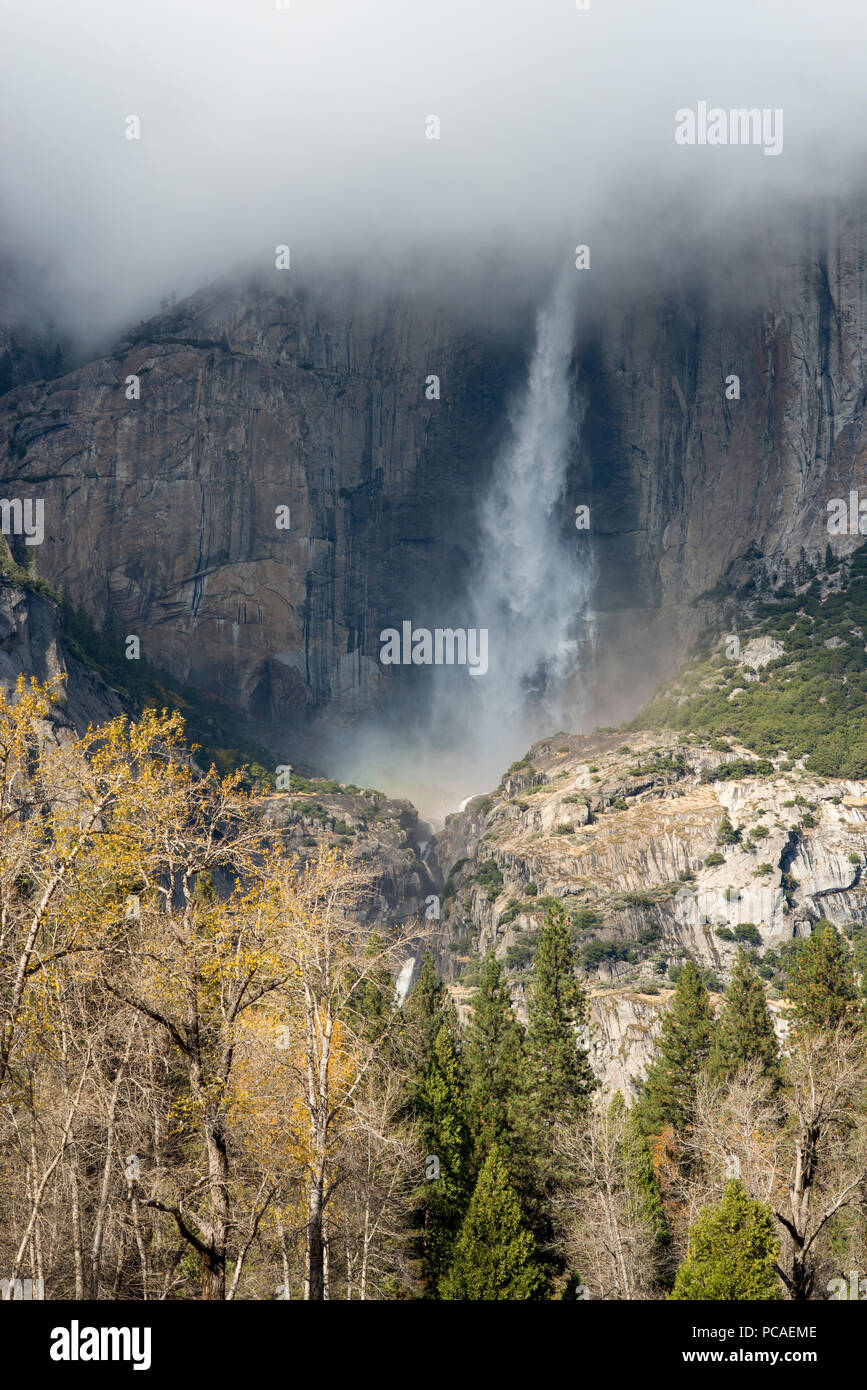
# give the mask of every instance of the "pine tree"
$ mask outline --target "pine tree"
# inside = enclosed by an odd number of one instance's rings
[[[468,1113],[475,1146],[475,1161],[480,1167],[491,1147],[496,1145],[514,1181],[521,1185],[518,1175],[523,1171],[526,1131],[520,1103],[523,1084],[524,1052],[523,1030],[512,1009],[509,991],[499,963],[492,954],[484,962],[478,991],[473,1001],[471,1021],[467,1031],[465,1056],[468,1079]]]
[[[442,982],[438,979],[434,959],[430,951],[426,950],[416,979],[410,990],[404,1006],[404,1016],[426,1046],[429,1056],[432,1055],[436,1037],[444,1020],[443,1011],[445,1007],[446,990]]]
[[[637,1107],[633,1107],[627,1118],[622,1141],[623,1162],[627,1180],[635,1193],[640,1213],[653,1232],[655,1264],[657,1277],[666,1287],[670,1286],[673,1273],[672,1263],[669,1253],[671,1242],[671,1231],[665,1211],[658,1179],[655,1171],[648,1137],[642,1124],[642,1118]]]
[[[457,1022],[454,1009],[445,986],[438,978],[433,956],[426,949],[418,976],[410,991],[402,1009],[401,1035],[406,1054],[405,1068],[408,1077],[409,1107],[412,1112],[416,1110],[419,1091],[430,1068],[437,1036],[442,1026],[446,1025],[455,1036],[457,1031]]]
[[[471,1190],[470,1169],[471,1147],[465,1112],[464,1080],[460,1058],[448,1028],[442,1024],[437,1035],[430,1064],[418,1095],[418,1108],[426,1154],[439,1161],[439,1176],[426,1183],[423,1204],[424,1225],[422,1267],[428,1294],[433,1297],[440,1279],[450,1264],[452,1249],[465,1213]]]
[[[555,904],[546,913],[534,961],[534,977],[530,999],[526,1045],[529,1110],[541,1143],[546,1145],[546,1137],[555,1123],[573,1123],[586,1108],[590,1096],[597,1084],[590,1067],[586,1048],[580,1040],[579,1031],[585,1024],[585,993],[576,973],[576,957],[566,913],[561,904]]]
[[[390,972],[383,963],[377,968],[370,968],[369,961],[382,960],[386,942],[380,932],[374,930],[369,937],[365,950],[363,967],[356,966],[354,971],[355,987],[350,1016],[361,1037],[371,1043],[381,1039],[393,1017],[394,986]]]
[[[661,1031],[639,1104],[648,1132],[658,1133],[669,1124],[677,1134],[688,1128],[694,1110],[697,1079],[708,1057],[712,1030],[712,1016],[709,995],[693,962],[688,960],[678,978],[673,1001],[664,1018]]]
[[[710,1079],[721,1082],[727,1081],[745,1064],[756,1061],[761,1064],[762,1074],[777,1087],[782,1081],[779,1051],[772,1018],[761,982],[755,974],[744,950],[740,947],[730,985],[726,991],[723,1006],[716,1024],[707,1063],[707,1071]]]
[[[674,1300],[780,1300],[783,1295],[775,1267],[780,1253],[770,1207],[749,1198],[738,1180],[732,1179],[727,1183],[721,1203],[703,1210],[691,1229],[687,1256],[678,1271],[670,1298]]]
[[[727,814],[724,814],[720,823],[717,834],[716,841],[718,845],[725,845],[739,843],[741,836],[741,831],[734,828]]]
[[[520,1202],[510,1182],[507,1169],[494,1146],[489,1152],[481,1171],[455,1246],[452,1266],[439,1285],[443,1300],[501,1300],[518,1301],[542,1298],[545,1290],[545,1276],[536,1256],[535,1240],[523,1223]]]
[[[815,924],[812,934],[797,957],[789,979],[787,992],[793,1004],[792,1017],[796,1028],[805,1032],[831,1031],[844,1021],[856,1022],[855,1002],[857,997],[852,957],[844,940],[829,921],[822,919]]]

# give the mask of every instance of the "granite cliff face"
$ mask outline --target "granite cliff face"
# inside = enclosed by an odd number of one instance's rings
[[[5,493],[44,498],[46,536],[38,554],[40,573],[103,626],[141,637],[142,655],[178,679],[232,701],[267,726],[298,729],[325,708],[336,720],[355,717],[377,700],[382,677],[378,637],[383,625],[445,605],[458,593],[470,543],[473,484],[500,426],[514,348],[444,318],[430,302],[354,300],[348,290],[336,304],[301,291],[284,295],[252,285],[241,291],[206,291],[144,326],[115,352],[57,380],[34,382],[6,394],[0,427],[5,448],[0,468]],[[441,399],[427,401],[425,381],[433,373],[440,378]]]
[[[706,781],[704,775],[740,757],[755,765],[749,751],[735,744],[725,753],[666,734],[622,733],[583,737],[558,734],[534,746],[495,790],[449,819],[434,848],[445,881],[440,960],[445,975],[454,979],[459,1002],[467,991],[458,974],[472,956],[494,952],[509,970],[515,1007],[525,1017],[533,954],[544,912],[553,899],[565,904],[590,982],[590,1041],[594,1067],[606,1086],[631,1094],[649,1059],[661,1009],[669,997],[668,968],[689,957],[721,984],[728,979],[741,941],[771,955],[793,937],[809,935],[813,923],[823,917],[845,931],[866,924],[867,783],[814,777],[799,764],[777,759],[770,774]],[[772,1001],[785,1034],[785,1002]],[[734,839],[720,838],[727,820]]]
[[[390,799],[375,791],[350,787],[333,788],[326,782],[322,791],[311,791],[267,795],[260,804],[263,824],[277,833],[291,856],[315,853],[318,845],[347,852],[354,863],[361,867],[368,881],[358,905],[360,919],[366,927],[387,931],[389,927],[415,920],[422,931],[426,898],[434,892],[434,882],[424,860],[423,824],[411,803]]]
[[[344,732],[370,709],[395,709],[399,687],[378,661],[380,629],[406,617],[430,626],[460,622],[476,529],[475,506],[503,430],[506,401],[522,378],[533,331],[529,319],[439,306],[421,293],[388,297],[347,287],[284,289],[288,276],[277,284],[210,288],[144,324],[112,353],[66,375],[19,385],[2,397],[0,475],[4,495],[44,497],[47,535],[38,555],[40,573],[119,637],[135,632],[152,664],[237,706],[295,754],[317,720]],[[720,602],[700,599],[725,576],[732,585],[778,582],[827,545],[826,501],[867,483],[862,433],[867,296],[865,216],[860,208],[803,230],[787,262],[763,271],[760,250],[739,284],[722,272],[668,291],[590,295],[578,304],[574,371],[585,422],[568,481],[566,520],[578,502],[588,502],[597,561],[598,667],[592,714],[607,723],[634,710]],[[428,687],[412,669],[399,684],[406,706],[423,706]],[[9,381],[32,375],[33,363],[11,363]],[[726,377],[740,378],[740,400],[726,400]],[[426,381],[438,375],[442,397],[426,399]],[[289,507],[289,529],[277,529],[278,507]],[[131,376],[139,378],[140,399],[127,399]],[[845,552],[858,538],[843,536],[834,545]]]
[[[426,934],[463,1019],[468,1019],[478,957],[493,951],[507,969],[515,1010],[526,1022],[533,953],[544,911],[555,899],[567,907],[588,979],[590,1061],[606,1093],[635,1096],[671,993],[670,969],[689,956],[721,985],[728,979],[740,941],[758,949],[762,962],[824,917],[844,931],[867,924],[867,782],[814,776],[798,761],[778,757],[761,775],[707,780],[708,773],[736,759],[761,766],[748,749],[733,741],[726,752],[672,733],[632,731],[584,736],[559,733],[536,744],[489,794],[472,799],[433,839],[412,805],[369,790],[311,779],[301,788],[261,797],[262,822],[276,831],[290,853],[304,855],[323,845],[347,850],[370,876],[360,918],[370,930],[414,920]],[[9,692],[21,672],[45,680],[66,674],[66,699],[55,712],[53,736],[107,719],[122,708],[115,691],[66,651],[54,602],[0,576],[0,685]],[[752,642],[744,648],[744,679],[774,656],[773,643]],[[765,966],[779,1036],[785,1041],[787,1007]],[[405,993],[420,959],[421,946],[407,957],[400,982]],[[720,837],[727,819],[734,838]]]
[[[41,682],[60,683],[61,700],[55,711],[54,722],[58,729],[73,729],[82,734],[89,723],[100,724],[121,712],[121,704],[115,692],[95,673],[74,659],[64,646],[61,636],[56,603],[32,589],[20,587],[0,571],[0,690],[10,697],[20,676],[33,677]]]
[[[584,489],[594,504],[593,529],[598,560],[599,674],[605,693],[595,706],[601,722],[609,723],[612,703],[619,717],[646,698],[716,605],[695,602],[726,576],[734,589],[746,583],[771,586],[796,576],[804,560],[823,556],[828,539],[826,503],[856,487],[867,491],[867,456],[864,437],[867,336],[867,210],[860,204],[843,211],[835,208],[783,237],[772,238],[773,263],[758,238],[748,257],[723,258],[718,268],[687,280],[681,290],[606,303],[598,318],[601,328],[581,344],[587,394]],[[843,535],[832,539],[836,553],[848,553],[861,538]],[[632,678],[628,697],[617,690],[627,659]],[[726,380],[737,375],[741,399],[726,399]]]

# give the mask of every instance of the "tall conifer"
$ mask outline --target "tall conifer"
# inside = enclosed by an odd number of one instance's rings
[[[403,1031],[410,1054],[410,1066],[420,1078],[424,1076],[432,1058],[437,1034],[444,1023],[453,1024],[453,1012],[446,988],[438,978],[433,955],[426,949],[418,976],[409,992],[403,1008]]]
[[[510,1182],[507,1168],[494,1146],[489,1152],[481,1171],[455,1246],[453,1265],[440,1283],[441,1297],[446,1300],[497,1300],[520,1301],[544,1297],[545,1275],[537,1259],[534,1238],[524,1225],[519,1199]]]
[[[777,1087],[782,1081],[779,1052],[773,1021],[761,982],[755,974],[748,958],[741,947],[738,954],[730,985],[726,991],[722,1008],[714,1030],[707,1066],[708,1075],[714,1081],[728,1081],[744,1064],[759,1061],[764,1076]]]
[[[667,1125],[677,1133],[682,1133],[691,1122],[695,1105],[697,1078],[709,1055],[713,1022],[708,992],[694,964],[688,960],[679,975],[673,1000],[664,1017],[654,1059],[649,1068],[644,1090],[639,1102],[642,1116],[649,1132],[659,1133]]]
[[[452,1249],[465,1213],[472,1188],[470,1173],[471,1143],[466,1121],[463,1071],[457,1049],[448,1028],[443,1023],[437,1035],[430,1064],[418,1095],[418,1106],[426,1155],[438,1162],[438,1175],[429,1177],[424,1190],[423,1212],[422,1267],[428,1294],[435,1297],[437,1284],[451,1262]]]
[[[467,1030],[465,1055],[468,1078],[468,1111],[475,1147],[476,1162],[480,1167],[492,1146],[496,1144],[514,1182],[523,1165],[526,1126],[520,1101],[524,1082],[524,1032],[512,1009],[509,990],[498,961],[490,954],[483,964],[479,988],[473,1000],[471,1021]]]
[[[526,1038],[527,1074],[530,1100],[529,1107],[540,1138],[544,1142],[555,1123],[573,1123],[585,1109],[597,1083],[590,1067],[586,1045],[580,1034],[586,1022],[586,1005],[584,989],[576,973],[577,962],[567,915],[560,903],[548,909],[534,960],[534,975],[529,1004],[529,1020]]]
[[[842,1022],[851,1020],[854,1026],[857,1020],[855,1006],[857,995],[852,956],[845,941],[830,922],[824,919],[817,922],[809,939],[797,957],[789,979],[787,993],[793,1004],[792,1016],[796,1028],[806,1032],[832,1031]]]

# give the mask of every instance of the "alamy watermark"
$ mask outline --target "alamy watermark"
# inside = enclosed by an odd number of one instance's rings
[[[852,490],[849,494],[848,500],[841,498],[835,498],[828,501],[827,506],[828,515],[827,530],[830,535],[849,534],[860,534],[867,535],[867,496],[860,500],[858,491]]]
[[[43,1278],[30,1279],[0,1279],[0,1301],[41,1301],[45,1298]]]
[[[80,1326],[78,1319],[73,1319],[68,1327],[59,1326],[52,1329],[49,1356],[54,1361],[116,1361],[132,1362],[134,1370],[148,1370],[151,1364],[151,1327],[110,1327]]]
[[[853,1269],[849,1274],[848,1284],[844,1276],[831,1279],[826,1286],[831,1299],[837,1301],[860,1301],[867,1300],[867,1278],[859,1278],[859,1271]]]
[[[425,628],[413,628],[412,621],[403,621],[400,632],[395,628],[388,628],[381,631],[379,639],[381,643],[380,662],[386,665],[467,665],[471,676],[483,676],[488,670],[488,629],[463,629],[437,628],[432,631]]]
[[[708,106],[706,101],[700,100],[695,108],[680,108],[675,113],[675,141],[681,145],[763,145],[765,156],[777,156],[783,152],[783,109],[738,108],[728,109]]]
[[[24,536],[26,545],[40,545],[44,538],[44,501],[40,499],[16,499],[0,499],[0,531],[5,535]]]

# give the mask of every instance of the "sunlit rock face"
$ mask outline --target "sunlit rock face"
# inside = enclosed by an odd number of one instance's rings
[[[865,891],[867,783],[818,777],[782,761],[767,774],[723,781],[702,779],[722,756],[707,745],[657,730],[652,734],[621,731],[613,735],[555,735],[533,746],[523,766],[448,820],[433,845],[432,860],[443,881],[437,960],[460,1005],[468,1006],[474,960],[493,952],[506,970],[516,1011],[525,1021],[533,975],[532,959],[545,913],[553,903],[563,904],[587,981],[590,1057],[604,1088],[632,1097],[652,1053],[662,1011],[671,994],[670,968],[690,958],[722,988],[729,979],[741,944],[763,956],[795,937],[807,937],[818,920],[827,918],[843,933],[867,924],[867,895]],[[785,1032],[786,999],[773,999],[781,1035]],[[735,843],[719,839],[725,817],[739,832]],[[736,746],[723,759],[749,756]]]

